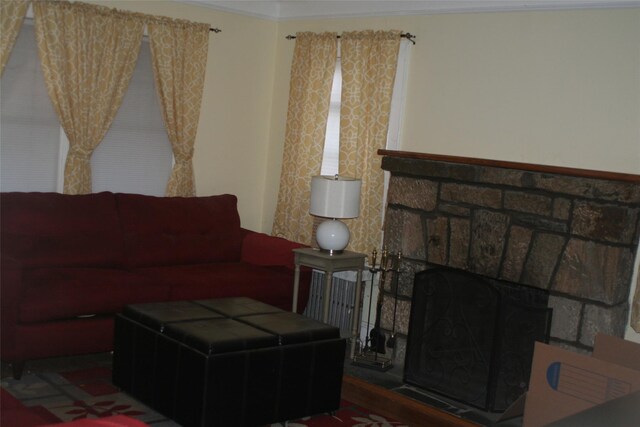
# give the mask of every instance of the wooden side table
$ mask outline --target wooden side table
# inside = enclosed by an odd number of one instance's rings
[[[333,273],[340,271],[357,271],[354,310],[354,315],[351,320],[351,327],[352,331],[350,357],[354,356],[360,321],[360,305],[362,273],[364,269],[366,256],[365,254],[348,251],[333,255],[313,248],[299,248],[293,250],[295,258],[295,270],[294,289],[292,311],[296,313],[297,307],[299,284],[300,266],[304,265],[325,272],[325,282],[323,302],[323,321],[327,323],[329,315],[330,292],[333,281]]]

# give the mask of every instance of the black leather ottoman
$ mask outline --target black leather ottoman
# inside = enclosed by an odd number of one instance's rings
[[[340,338],[338,328],[246,298],[226,298],[213,300],[140,304],[128,306],[116,317],[113,374],[114,384],[141,401],[184,426],[257,426],[337,410],[339,406],[346,341]]]

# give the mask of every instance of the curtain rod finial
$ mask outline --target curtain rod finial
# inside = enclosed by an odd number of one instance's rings
[[[401,37],[403,37],[410,41],[414,46],[416,43],[414,39],[416,38],[416,36],[408,32],[401,35]]]

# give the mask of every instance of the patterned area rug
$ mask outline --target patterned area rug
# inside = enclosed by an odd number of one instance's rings
[[[1,386],[27,406],[51,423],[86,418],[99,418],[114,415],[127,415],[138,419],[154,427],[179,427],[179,425],[154,411],[123,393],[111,383],[111,369],[99,367],[56,373],[37,373],[24,375],[20,381],[9,378],[2,381]],[[334,426],[347,427],[405,427],[401,423],[381,416],[343,399],[340,409],[333,415],[328,414],[318,415],[287,422],[287,427],[329,427]],[[277,427],[285,425],[277,423],[270,427]]]

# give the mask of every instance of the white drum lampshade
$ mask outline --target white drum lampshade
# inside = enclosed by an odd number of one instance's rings
[[[319,248],[330,253],[339,253],[345,249],[349,242],[350,234],[347,225],[338,219],[356,218],[359,214],[360,204],[361,180],[353,178],[336,176],[313,176],[311,183],[311,194],[310,213],[315,216],[330,218],[319,225],[316,232],[316,238]]]

